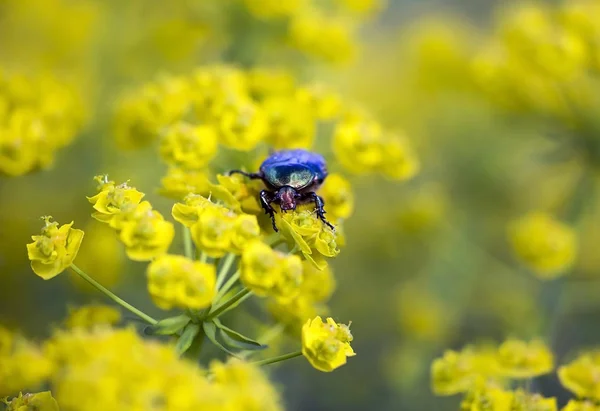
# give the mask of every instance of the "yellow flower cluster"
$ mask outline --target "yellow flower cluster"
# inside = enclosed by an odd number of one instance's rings
[[[174,228],[172,223],[164,220],[163,216],[157,211],[153,210],[149,202],[141,201],[144,194],[131,187],[126,183],[116,185],[105,176],[97,176],[96,180],[100,183],[98,187],[98,194],[88,198],[95,211],[91,216],[100,221],[106,223],[118,232],[119,238],[126,248],[127,257],[136,261],[147,261],[165,253],[168,249],[174,237]]]
[[[434,360],[431,369],[433,391],[438,395],[451,395],[467,392],[475,387],[480,380],[491,381],[498,384],[507,379],[525,379],[545,374],[552,371],[554,362],[553,355],[545,344],[537,340],[529,342],[508,339],[498,347],[489,346],[475,347],[468,347],[459,352],[455,351],[446,351],[442,357]]]
[[[473,62],[473,71],[482,88],[493,101],[511,110],[527,113],[561,122],[569,127],[586,127],[586,116],[597,107],[595,94],[598,84],[596,77],[600,64],[598,41],[600,37],[600,28],[596,16],[600,9],[596,0],[567,1],[554,7],[532,2],[516,3],[514,7],[500,15],[495,35]]]
[[[513,391],[506,390],[496,385],[480,383],[474,388],[469,391],[461,403],[461,410],[470,411],[482,411],[486,410],[503,411],[521,410],[542,411],[558,411],[556,398],[545,398],[538,394],[527,393],[520,389]]]
[[[59,411],[58,404],[49,391],[44,392],[23,394],[21,392],[17,397],[13,398],[9,401],[6,401],[7,411]]]
[[[361,113],[351,112],[344,117],[336,126],[332,142],[333,150],[338,161],[349,171],[360,174],[373,173],[379,173],[392,180],[406,180],[414,176],[419,170],[420,165],[407,140],[402,136],[394,134],[384,130],[381,125],[367,115]]]
[[[70,329],[82,328],[85,329],[91,329],[96,327],[109,326],[115,325],[121,321],[121,314],[119,310],[110,306],[99,304],[90,304],[83,306],[70,309],[67,317],[64,322],[65,328]]]
[[[298,295],[303,279],[303,268],[301,259],[296,255],[287,255],[273,249],[259,240],[248,245],[243,252],[240,278],[243,284],[259,296],[270,296],[282,301],[288,301]]]
[[[69,331],[58,331],[46,344],[46,356],[55,364],[56,370],[50,377],[50,385],[61,409],[65,411],[86,411],[126,409],[131,410],[166,410],[171,411],[186,410],[279,410],[279,396],[259,369],[253,365],[233,360],[224,364],[216,362],[211,365],[209,378],[192,363],[179,359],[171,347],[154,342],[143,341],[132,329],[115,330],[108,328],[98,328],[92,331],[80,329]]]
[[[123,96],[116,107],[115,122],[115,133],[121,145],[132,148],[145,146],[160,139],[160,155],[170,168],[162,182],[162,193],[180,199],[190,193],[207,195],[212,188],[206,177],[212,173],[205,171],[217,154],[219,145],[237,151],[250,151],[262,144],[278,149],[304,148],[310,149],[326,130],[317,126],[323,122],[338,122],[332,137],[334,152],[340,163],[354,173],[380,173],[394,180],[403,180],[411,177],[419,170],[419,164],[408,142],[404,137],[386,131],[367,114],[359,114],[344,107],[339,97],[321,84],[297,85],[291,75],[285,71],[261,68],[245,71],[231,66],[208,66],[199,68],[190,75],[175,77],[163,77]],[[328,24],[310,19],[310,24],[321,30]],[[341,50],[328,45],[327,50]]]
[[[327,318],[325,324],[320,316],[315,318],[307,321],[302,328],[302,353],[306,357],[313,367],[321,371],[329,372],[345,364],[348,356],[354,356],[355,354],[350,344],[353,338],[348,325],[336,323],[332,318]]]
[[[241,0],[249,12],[259,20],[279,22],[284,24],[287,32],[285,40],[302,53],[315,59],[334,64],[342,64],[351,61],[356,53],[357,45],[357,29],[364,23],[365,18],[381,10],[384,1],[376,0],[338,0],[326,3],[316,0],[291,0],[283,2],[275,0]]]
[[[58,223],[51,221],[52,217],[43,217],[45,223],[40,235],[31,236],[34,242],[27,244],[28,257],[31,262],[32,270],[39,276],[45,280],[51,279],[61,273],[72,264],[77,254],[83,240],[84,232],[80,230],[72,228],[73,222],[59,227]]]
[[[34,388],[38,386],[49,376],[53,369],[52,363],[45,358],[41,349],[18,334],[12,332],[0,325],[0,396],[3,396],[15,393],[25,388]]]
[[[600,373],[600,351],[583,352],[569,364],[559,367],[558,371],[558,375],[562,385],[572,392],[578,397],[596,401],[600,400],[600,382],[597,377]]]
[[[172,212],[173,218],[191,230],[193,240],[197,247],[211,257],[222,257],[227,253],[241,254],[250,242],[260,236],[260,229],[256,216],[242,213],[238,214],[226,207],[215,203],[200,195],[190,195],[185,198],[184,203],[178,203],[173,206]]]
[[[509,228],[509,239],[515,253],[521,261],[539,277],[543,279],[552,279],[562,274],[572,266],[575,260],[577,249],[577,240],[574,230],[567,225],[557,220],[549,214],[541,212],[533,212],[513,222]]]
[[[147,269],[148,289],[156,305],[164,309],[170,309],[176,307],[195,309],[202,309],[211,304],[216,292],[216,271],[214,265],[191,260],[183,256],[173,255],[161,255],[150,263]]]
[[[58,150],[70,144],[82,126],[84,114],[83,107],[76,94],[64,84],[49,76],[31,77],[20,75],[11,75],[0,70],[0,175],[20,176],[52,165]]]

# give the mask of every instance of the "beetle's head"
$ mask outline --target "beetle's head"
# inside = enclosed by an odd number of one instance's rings
[[[279,202],[281,210],[284,212],[290,210],[295,210],[297,205],[296,200],[299,196],[298,192],[292,187],[288,186],[282,186],[278,191],[275,196],[275,200]]]

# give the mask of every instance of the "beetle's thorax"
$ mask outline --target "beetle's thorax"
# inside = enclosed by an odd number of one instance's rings
[[[295,210],[296,208],[296,200],[299,195],[297,191],[293,187],[287,186],[283,186],[277,191],[276,196],[276,201],[278,201],[282,211]]]

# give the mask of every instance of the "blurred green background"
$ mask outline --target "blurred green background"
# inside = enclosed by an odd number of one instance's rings
[[[457,410],[459,398],[435,398],[430,390],[429,373],[430,362],[448,348],[456,349],[477,341],[541,337],[552,346],[559,363],[578,349],[598,344],[600,311],[600,256],[595,249],[600,231],[594,146],[600,138],[594,121],[582,121],[597,107],[594,100],[573,108],[569,118],[531,103],[545,98],[544,87],[527,95],[532,101],[503,104],[480,87],[471,64],[503,35],[497,19],[507,2],[486,0],[391,0],[377,12],[352,15],[354,58],[342,59],[295,48],[285,36],[285,21],[257,18],[239,1],[178,0],[174,1],[0,0],[0,70],[31,75],[51,73],[74,87],[81,97],[85,124],[74,142],[58,152],[51,167],[18,177],[0,177],[0,322],[42,339],[65,317],[68,306],[101,300],[101,296],[65,275],[47,283],[32,274],[24,246],[40,226],[39,216],[50,214],[63,223],[73,220],[83,229],[92,222],[86,196],[94,193],[93,175],[108,173],[116,182],[130,179],[166,215],[172,203],[153,192],[165,170],[152,149],[123,151],[116,146],[113,133],[113,107],[121,94],[164,73],[187,73],[199,65],[223,62],[249,67],[274,66],[288,69],[301,80],[324,82],[374,113],[386,127],[402,131],[412,143],[423,165],[419,176],[403,184],[376,177],[352,177],[356,202],[355,213],[345,224],[347,245],[332,263],[338,286],[330,306],[337,320],[352,321],[356,357],[333,374],[318,373],[299,360],[273,369],[272,379],[282,387],[288,410]],[[550,281],[541,281],[516,260],[506,236],[509,222],[532,210],[548,210],[577,229],[579,244],[578,259],[566,276]],[[82,267],[113,267],[95,276],[150,314],[160,315],[147,296],[144,274],[145,264],[121,261],[117,251],[108,262],[100,251],[86,250],[92,240],[82,247]],[[535,380],[535,389],[564,403],[568,396],[552,375]],[[519,76],[523,83],[502,89],[508,101],[534,81]],[[584,86],[596,91],[596,69],[582,68],[593,79]],[[527,33],[534,24],[524,20],[511,29]],[[338,39],[324,39],[325,49],[339,47]],[[560,8],[566,1],[536,3]],[[328,142],[317,142],[318,149],[329,153]],[[547,88],[566,83],[555,77]]]

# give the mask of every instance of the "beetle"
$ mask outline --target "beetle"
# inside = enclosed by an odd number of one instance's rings
[[[316,192],[328,175],[325,159],[322,155],[301,149],[294,149],[274,152],[262,163],[257,173],[250,173],[240,170],[232,170],[228,174],[241,174],[251,179],[261,179],[267,188],[260,192],[260,203],[265,212],[270,216],[274,230],[278,231],[275,221],[275,210],[271,204],[275,203],[279,205],[282,212],[296,209],[298,203],[314,202],[317,215],[321,221],[332,229],[335,227],[325,218],[324,201]]]

